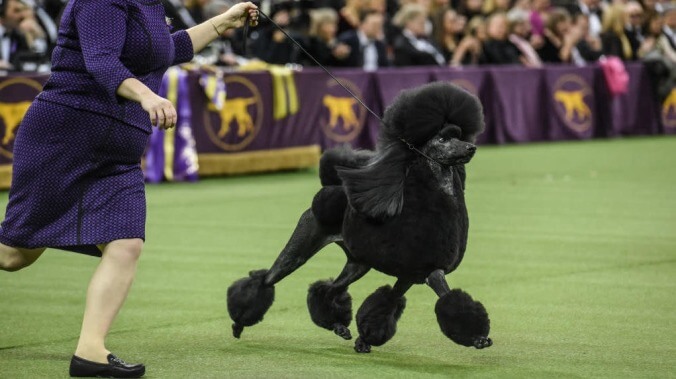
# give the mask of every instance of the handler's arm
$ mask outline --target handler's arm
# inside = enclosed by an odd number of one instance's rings
[[[227,11],[187,30],[192,43],[194,53],[199,52],[211,42],[220,36],[226,30],[232,28],[237,28],[243,26],[248,16],[250,17],[250,26],[256,26],[258,19],[257,7],[250,2],[236,4]]]

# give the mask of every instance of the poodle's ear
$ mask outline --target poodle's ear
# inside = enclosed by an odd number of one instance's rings
[[[390,149],[363,168],[337,168],[338,174],[343,182],[350,206],[358,212],[372,219],[383,220],[401,214],[404,202],[404,184],[406,176],[406,160],[404,154],[396,149]]]

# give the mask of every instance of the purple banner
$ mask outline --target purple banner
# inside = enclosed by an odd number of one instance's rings
[[[676,134],[676,88],[674,88],[663,102],[660,106],[660,111],[659,109],[661,123],[666,134]]]
[[[584,139],[591,139],[597,126],[597,103],[594,88],[596,70],[592,67],[583,67],[559,66],[545,69],[546,90],[549,107],[548,116],[549,126],[547,135],[549,140]]]
[[[13,157],[14,140],[22,119],[37,94],[39,94],[48,77],[43,75],[37,76],[18,76],[0,77],[0,164],[11,164]]]
[[[609,136],[630,135],[649,135],[656,134],[659,129],[659,104],[655,101],[655,97],[651,82],[647,71],[643,65],[634,63],[635,64],[626,64],[626,68],[629,75],[628,93],[609,99],[612,119],[609,123]]]
[[[547,110],[546,95],[543,69],[525,69],[521,67],[511,67],[509,68],[494,68],[490,70],[492,82],[493,104],[483,104],[487,112],[492,112],[495,130],[495,141],[498,143],[542,141],[546,139],[547,123]]]

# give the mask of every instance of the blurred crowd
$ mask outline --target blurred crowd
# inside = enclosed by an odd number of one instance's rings
[[[360,67],[368,71],[387,66],[412,66],[423,65],[450,66],[492,64],[512,64],[536,67],[549,63],[568,63],[582,65],[612,55],[626,61],[647,60],[658,61],[668,71],[676,67],[676,2],[660,0],[309,0],[279,1],[269,0],[257,2],[263,12],[295,39],[323,65],[337,67]],[[0,70],[34,70],[48,65],[49,55],[56,42],[59,16],[67,0],[0,0],[3,4],[0,13]],[[244,30],[230,30],[196,59],[201,63],[236,66],[255,60],[276,64],[316,65],[281,31],[263,16],[260,26],[249,31],[249,35],[244,36]],[[188,28],[224,11],[236,1],[226,0],[162,0],[168,17],[174,29]]]

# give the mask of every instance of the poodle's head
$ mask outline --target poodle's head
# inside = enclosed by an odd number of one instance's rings
[[[360,213],[374,219],[383,219],[397,215],[402,211],[404,202],[404,185],[408,169],[412,161],[424,155],[445,166],[454,166],[466,164],[473,156],[476,148],[473,144],[476,138],[484,129],[484,123],[481,105],[477,98],[459,87],[448,83],[438,82],[402,92],[385,112],[377,152],[366,165],[356,168],[341,168],[337,169],[348,197],[349,205]]]
[[[454,166],[468,163],[474,155],[476,148],[474,144],[462,140],[462,129],[456,125],[450,124],[446,124],[443,129],[432,138],[422,147],[421,151],[426,155],[445,166]]]
[[[461,88],[447,82],[436,82],[402,92],[387,109],[384,116],[384,124],[381,130],[380,141],[381,146],[398,142],[402,138],[420,149],[433,139],[450,137],[465,142],[474,143],[475,139],[484,129],[484,122],[481,104],[477,98]]]

